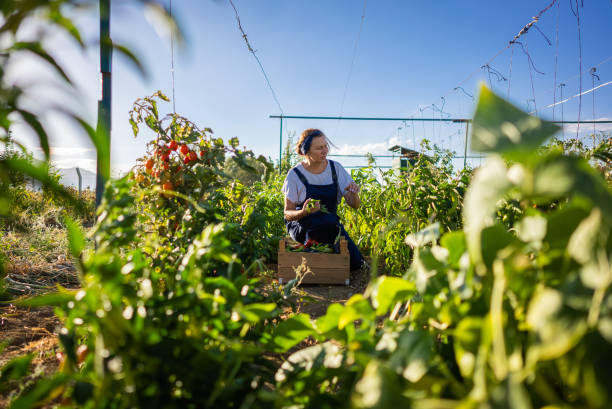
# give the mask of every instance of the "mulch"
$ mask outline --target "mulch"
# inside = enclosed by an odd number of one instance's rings
[[[64,260],[60,260],[54,263],[48,263],[40,265],[34,265],[28,262],[8,263],[6,267],[7,276],[4,279],[7,286],[7,292],[10,298],[15,298],[23,296],[29,296],[49,292],[55,290],[58,285],[68,288],[78,288],[80,285],[77,271],[74,265],[70,261]]]

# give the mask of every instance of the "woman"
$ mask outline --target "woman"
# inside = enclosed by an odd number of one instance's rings
[[[306,129],[298,140],[296,150],[302,157],[302,162],[290,170],[287,175],[282,189],[285,196],[284,214],[288,233],[298,242],[305,243],[310,239],[323,243],[332,244],[337,236],[339,229],[348,242],[351,270],[359,269],[364,262],[362,255],[340,222],[337,212],[337,207],[343,196],[348,205],[356,209],[360,207],[359,188],[345,169],[338,163],[327,159],[329,148],[327,137],[319,129]],[[325,211],[320,211],[323,205]]]

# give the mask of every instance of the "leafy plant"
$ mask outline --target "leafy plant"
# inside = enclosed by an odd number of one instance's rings
[[[607,408],[611,389],[608,362],[612,356],[612,290],[611,192],[607,183],[581,158],[562,155],[555,151],[535,152],[533,144],[542,142],[556,131],[556,127],[523,113],[483,87],[474,120],[474,147],[492,154],[476,173],[464,199],[464,231],[449,232],[440,237],[440,225],[434,225],[405,239],[414,248],[414,260],[404,279],[381,276],[370,285],[364,297],[356,294],[344,306],[333,304],[324,316],[312,322],[306,316],[295,316],[278,326],[286,331],[285,349],[307,335],[326,343],[293,354],[277,374],[277,386],[289,402],[303,407],[349,407],[366,408],[398,406],[431,407],[578,407]],[[543,205],[558,203],[557,208],[528,208],[510,233],[494,217],[499,200],[509,196]]]
[[[463,197],[469,178],[470,170],[464,170],[456,174],[451,163],[452,153],[437,150],[433,156],[420,155],[417,161],[403,172],[399,173],[392,170],[381,172],[378,177],[373,167],[364,168],[353,172],[353,178],[361,188],[360,195],[362,204],[358,211],[344,206],[339,209],[340,216],[357,245],[374,257],[384,260],[385,270],[394,275],[403,275],[412,260],[412,250],[403,243],[407,231],[416,232],[435,221],[439,222],[443,231],[455,230],[462,226],[461,214]],[[425,141],[424,150],[429,145]]]

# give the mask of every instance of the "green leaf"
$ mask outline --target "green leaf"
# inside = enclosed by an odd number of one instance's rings
[[[596,206],[600,207],[609,220],[612,216],[612,194],[608,186],[601,176],[594,171],[584,159],[576,157],[562,156],[551,156],[540,162],[534,172],[534,196],[549,199],[555,199],[559,197],[578,195],[588,199]]]
[[[134,120],[130,118],[129,121],[130,124],[135,137],[138,135],[139,129],[139,128],[137,124]]]
[[[414,284],[401,278],[388,276],[384,276],[379,278],[373,286],[372,299],[372,303],[376,310],[376,315],[383,315],[388,313],[390,308],[398,302],[410,300],[416,293],[416,288]]]
[[[280,323],[274,332],[272,339],[272,343],[275,350],[279,351],[285,351],[296,345],[309,336],[314,335],[316,332],[310,321],[310,317],[306,314],[297,314]]]
[[[389,359],[389,366],[408,381],[414,383],[420,380],[426,373],[429,368],[429,362],[433,353],[433,339],[431,335],[424,331],[411,331],[405,330],[399,336],[397,349],[393,353]]]
[[[581,206],[573,205],[560,209],[549,216],[547,226],[547,233],[544,240],[547,242],[550,248],[561,249],[565,250],[567,246],[570,237],[583,219],[588,216],[589,212]]]
[[[9,409],[30,409],[40,403],[46,398],[57,388],[65,384],[69,379],[69,375],[61,373],[49,378],[37,381],[33,387],[13,401],[9,407]]]
[[[520,377],[516,374],[510,374],[501,384],[492,388],[491,395],[491,400],[497,404],[492,407],[501,407],[509,409],[532,409],[531,398],[522,382],[521,384]],[[552,409],[555,406],[551,406]]]
[[[526,216],[516,225],[518,238],[527,243],[535,242],[539,242],[543,240],[546,235],[547,223],[547,219],[541,216]]]
[[[440,224],[437,222],[416,233],[409,234],[405,239],[405,243],[413,248],[417,248],[422,247],[428,244],[433,243],[439,238],[440,234]]]
[[[70,84],[72,84],[72,82],[60,65],[56,62],[54,58],[47,53],[39,42],[16,42],[11,48],[12,50],[17,51],[28,51],[35,54],[44,60],[52,66],[53,66],[63,79]]]
[[[481,261],[481,230],[487,226],[493,224],[494,218],[493,217],[498,201],[504,197],[506,193],[510,188],[511,184],[507,177],[507,170],[504,161],[498,157],[490,157],[481,168],[477,170],[471,184],[467,190],[464,205],[463,217],[469,253],[472,259],[476,262]]]
[[[600,233],[600,229],[602,225],[602,218],[601,211],[597,208],[592,210],[590,215],[581,222],[571,236],[569,240],[567,249],[570,256],[580,263],[585,264],[595,258],[595,250],[599,240]]]
[[[612,318],[604,317],[606,318],[601,318],[598,323],[598,329],[603,338],[607,340],[608,343],[612,344]]]
[[[157,106],[157,102],[155,100],[151,99],[152,100],[149,100],[153,114],[156,120],[160,119],[159,118],[158,110]]]
[[[0,369],[0,391],[8,381],[15,380],[19,379],[25,376],[28,372],[30,364],[34,356],[32,353],[27,355],[18,357],[11,360],[2,367]]]
[[[72,20],[62,15],[60,11],[56,9],[49,12],[49,19],[54,23],[61,27],[75,39],[81,48],[85,48],[85,44],[82,40],[80,33],[76,26],[73,24]]]
[[[160,131],[159,130],[158,124],[154,116],[152,115],[150,115],[145,118],[145,122],[148,127],[152,130],[156,132]]]
[[[141,76],[146,80],[148,80],[150,76],[148,71],[146,67],[142,64],[138,57],[127,47],[123,45],[117,43],[113,41],[112,44],[112,48],[116,51],[125,56],[133,65],[138,71]]]
[[[85,237],[78,224],[68,217],[65,217],[65,223],[67,228],[68,234],[69,246],[71,253],[75,258],[79,258],[81,254],[85,247]]]
[[[369,321],[370,323],[375,317],[374,312],[369,302],[360,294],[355,294],[347,301],[338,321],[338,328],[342,330],[348,325],[357,320]]]
[[[81,118],[75,115],[70,115],[86,132],[96,148],[98,163],[98,168],[101,175],[105,181],[109,180],[110,176],[110,134],[100,126],[99,126],[97,130],[94,128]]]
[[[416,255],[410,268],[410,273],[412,274],[409,278],[414,281],[417,291],[423,293],[427,290],[430,285],[436,286],[437,284],[436,280],[431,280],[437,275],[444,270],[445,265],[442,263],[435,257],[430,248],[425,248]]]
[[[35,115],[25,110],[18,109],[17,111],[21,116],[36,133],[38,136],[40,145],[45,155],[45,159],[49,160],[50,151],[49,146],[48,137],[41,123],[40,123]]]
[[[272,303],[254,303],[243,306],[238,310],[240,314],[244,319],[253,324],[255,324],[267,318],[269,318],[275,315],[276,305]]]
[[[400,385],[397,377],[391,370],[375,359],[371,359],[368,363],[362,376],[355,385],[354,389],[351,396],[351,407],[358,409],[377,409],[400,408],[406,408],[411,407],[410,402],[403,394],[404,389]]]
[[[62,306],[66,305],[69,301],[73,301],[75,296],[73,290],[63,290],[63,291],[44,294],[37,296],[29,298],[22,299],[14,302],[17,305],[27,307],[56,306]]]
[[[283,363],[276,373],[274,378],[278,382],[282,382],[286,380],[289,373],[294,373],[300,371],[311,371],[315,370],[320,366],[329,369],[337,368],[341,367],[344,357],[343,353],[338,346],[330,342],[311,346],[300,350],[290,355],[287,360]]]
[[[315,326],[319,333],[324,334],[337,328],[340,317],[344,308],[342,305],[335,303],[330,305],[327,309],[326,314],[318,318],[315,322]]]
[[[481,238],[482,246],[482,259],[488,269],[492,269],[492,265],[499,251],[505,248],[516,241],[513,235],[506,230],[503,226],[496,224],[496,225],[483,229]]]
[[[587,329],[586,319],[582,318],[574,319],[566,314],[561,314],[563,306],[563,294],[557,290],[550,288],[539,288],[530,302],[527,314],[527,323],[537,335],[537,341],[528,349],[527,360],[530,365],[542,359],[555,359],[567,353],[583,336]]]
[[[473,120],[471,150],[479,152],[495,152],[511,156],[519,160],[524,159],[523,155],[530,154],[548,138],[556,133],[560,128],[553,124],[529,115],[496,95],[485,86],[481,84],[479,100]]]
[[[467,249],[465,234],[463,231],[453,231],[445,234],[440,240],[440,244],[449,251],[448,259],[447,261],[449,265],[455,268],[457,267],[460,259]]]
[[[181,29],[181,25],[176,22],[175,16],[171,15],[168,8],[158,2],[147,0],[145,6],[145,15],[160,37],[166,32],[161,29],[162,26],[174,36],[174,40],[181,46],[184,42],[184,35]]]
[[[455,338],[453,344],[458,365],[463,377],[471,378],[474,371],[479,348],[482,328],[483,323],[483,319],[479,317],[466,317],[460,321],[453,333]]]

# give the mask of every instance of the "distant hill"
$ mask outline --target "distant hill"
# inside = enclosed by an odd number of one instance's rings
[[[78,183],[79,179],[75,167],[70,168],[58,169],[58,173],[61,175],[60,183],[66,186],[72,186],[78,189]],[[87,170],[81,168],[80,170],[82,178],[82,189],[84,190],[88,188],[91,190],[95,190],[96,182],[96,174]]]

